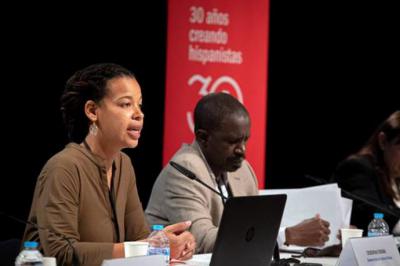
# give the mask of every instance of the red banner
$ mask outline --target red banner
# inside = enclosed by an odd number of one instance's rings
[[[247,158],[254,169],[258,178],[260,188],[264,187],[265,171],[267,80],[267,62],[269,19],[269,0],[254,0],[250,1],[236,0],[170,0],[168,6],[167,65],[165,116],[163,161],[164,165],[180,147],[184,143],[190,143],[194,140],[193,127],[193,110],[198,100],[203,96],[211,92],[224,91],[233,95],[247,107],[251,117],[251,136],[247,145]]]

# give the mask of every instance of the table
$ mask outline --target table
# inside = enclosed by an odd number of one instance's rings
[[[197,266],[209,266],[209,265],[211,258],[212,253],[206,253],[208,254],[203,254],[192,256],[194,257],[190,260],[186,261],[182,263],[175,263],[172,265],[176,265]],[[335,266],[338,259],[339,258],[329,257],[319,257],[317,258],[300,258],[300,261],[303,262],[319,263],[323,265],[324,266]],[[281,253],[280,256],[282,258],[288,258],[293,254],[287,253]]]

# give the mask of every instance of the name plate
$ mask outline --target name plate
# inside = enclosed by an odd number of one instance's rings
[[[165,257],[162,255],[152,255],[150,256],[142,256],[126,258],[117,259],[105,260],[103,261],[102,266],[154,266],[165,266]]]
[[[336,265],[340,266],[400,266],[400,255],[395,243],[393,236],[389,235],[389,236],[372,237],[356,238],[352,238],[348,239]]]

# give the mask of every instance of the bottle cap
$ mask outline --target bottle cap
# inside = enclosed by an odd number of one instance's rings
[[[164,229],[164,226],[162,225],[152,225],[152,230],[155,231],[159,231]]]
[[[32,241],[28,241],[24,242],[24,247],[27,248],[37,248],[38,246],[38,242]]]
[[[383,219],[384,215],[383,213],[374,213],[374,218],[377,219]]]

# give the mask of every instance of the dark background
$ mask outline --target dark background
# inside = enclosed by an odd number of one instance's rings
[[[379,1],[370,6],[363,2],[312,1],[308,2],[271,0],[268,96],[266,188],[297,187],[315,185],[304,177],[305,173],[328,179],[337,163],[364,143],[375,127],[394,110],[399,109],[398,50],[398,20],[395,16],[395,8]],[[140,196],[145,207],[153,184],[161,168],[165,72],[167,4],[165,0],[157,3],[151,1],[128,5],[115,2],[107,6],[86,7],[70,5],[57,7],[23,6],[8,7],[4,10],[9,16],[1,19],[1,86],[2,176],[1,211],[26,219],[29,211],[36,178],[47,159],[65,146],[66,140],[59,110],[59,99],[65,82],[75,71],[93,63],[110,62],[121,64],[135,73],[142,87],[146,117],[145,126],[138,148],[126,151],[131,156],[137,173]],[[0,240],[11,238],[21,238],[24,227],[2,216]]]

